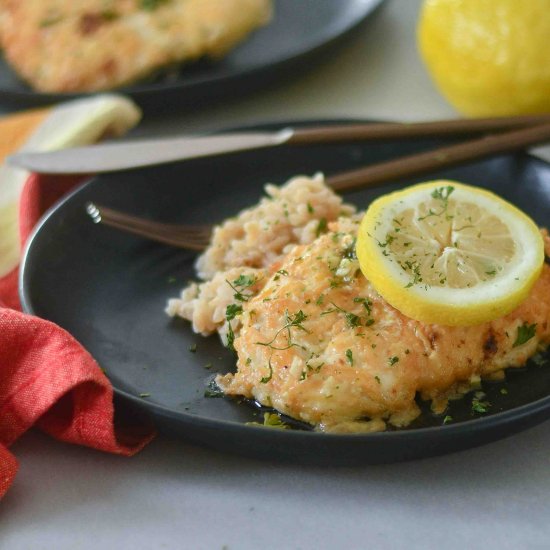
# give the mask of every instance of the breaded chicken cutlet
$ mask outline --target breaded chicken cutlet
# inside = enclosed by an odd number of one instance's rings
[[[258,204],[223,222],[213,233],[210,245],[196,263],[201,282],[189,284],[178,297],[168,301],[167,313],[190,320],[194,331],[206,335],[218,331],[224,344],[237,352],[237,372],[216,377],[217,383],[227,396],[244,396],[322,430],[338,432],[368,432],[409,425],[420,413],[416,397],[431,402],[433,412],[443,415],[449,401],[479,387],[482,379],[503,380],[505,368],[520,367],[550,343],[550,268],[547,264],[526,299],[507,315],[476,326],[448,326],[425,323],[409,318],[390,305],[375,289],[361,271],[354,249],[361,215],[326,186],[321,175],[314,178],[300,176],[279,187],[266,185],[266,196]],[[550,251],[550,237],[542,230],[547,255]]]
[[[238,356],[238,373],[218,377],[218,383],[226,395],[242,395],[327,431],[347,432],[384,430],[386,421],[396,427],[406,426],[420,414],[415,397],[431,401],[434,412],[444,412],[449,398],[455,398],[477,386],[481,379],[502,376],[504,368],[524,366],[528,358],[550,343],[550,267],[546,265],[527,299],[508,315],[480,325],[455,327],[421,323],[407,317],[387,303],[374,289],[360,271],[357,259],[350,259],[357,228],[349,219],[332,225],[332,230],[309,245],[297,246],[261,284],[265,285],[259,293],[242,303],[241,328],[233,343]],[[531,329],[530,338],[518,345],[518,336],[526,327]]]
[[[155,73],[160,69],[204,57],[221,58],[253,30],[270,21],[272,0],[0,0],[0,43],[6,59],[21,78],[37,90],[44,92],[81,92],[107,90],[131,83]]]

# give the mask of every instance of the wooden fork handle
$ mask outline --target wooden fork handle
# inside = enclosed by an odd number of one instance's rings
[[[435,171],[462,163],[493,155],[506,153],[520,150],[531,145],[544,143],[550,141],[550,123],[472,140],[465,142],[399,158],[358,169],[341,173],[327,178],[327,184],[338,192],[352,191],[399,179],[414,177],[428,172]]]
[[[326,143],[391,139],[407,139],[434,136],[445,136],[501,132],[538,125],[550,123],[550,114],[548,115],[536,115],[471,119],[457,119],[410,123],[393,122],[387,123],[362,123],[312,127],[306,128],[294,127],[292,136],[288,139],[287,144],[302,145],[318,143]]]

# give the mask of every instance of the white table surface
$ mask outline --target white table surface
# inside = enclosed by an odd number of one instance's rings
[[[25,435],[11,448],[21,463],[16,481],[0,505],[0,549],[220,549],[437,549],[493,548],[504,549],[550,548],[550,421],[520,434],[479,448],[442,457],[403,464],[349,468],[315,468],[262,462],[231,456],[160,437],[131,460],[63,444],[35,431]],[[350,116],[411,120],[451,117],[456,115],[433,88],[417,56],[414,32],[419,0],[390,0],[360,33],[336,51],[314,70],[280,86],[197,113],[174,114],[167,118],[145,121],[141,135],[203,129],[269,119]]]

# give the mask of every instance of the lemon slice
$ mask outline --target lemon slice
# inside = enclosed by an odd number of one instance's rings
[[[544,249],[542,237],[535,223],[525,214],[509,203],[488,191],[451,181],[434,181],[417,185],[380,197],[370,205],[360,225],[356,249],[362,272],[386,301],[407,316],[423,322],[447,325],[474,325],[500,317],[510,312],[524,300],[541,272],[544,260]]]

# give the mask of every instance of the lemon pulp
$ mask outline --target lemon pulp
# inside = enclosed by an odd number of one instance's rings
[[[406,315],[422,322],[449,325],[472,325],[488,321],[507,314],[524,300],[541,272],[544,260],[543,240],[536,225],[528,216],[512,205],[488,191],[451,181],[435,181],[417,185],[379,198],[370,205],[361,223],[357,241],[357,253],[362,271],[385,300]]]

